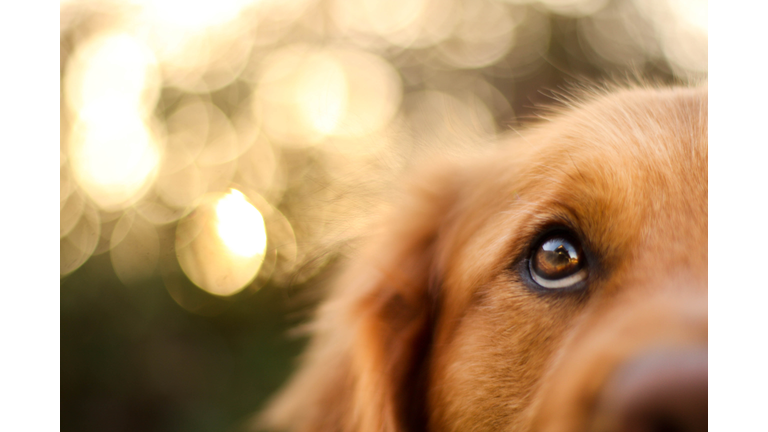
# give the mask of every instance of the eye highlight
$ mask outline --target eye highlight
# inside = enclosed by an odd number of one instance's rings
[[[542,239],[533,250],[529,262],[529,269],[531,277],[538,285],[548,289],[558,289],[570,287],[586,279],[588,273],[584,253],[579,242],[566,233],[554,233]]]

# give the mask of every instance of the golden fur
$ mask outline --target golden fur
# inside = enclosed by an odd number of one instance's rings
[[[312,341],[301,369],[263,416],[264,424],[275,430],[310,431],[578,431],[589,427],[597,395],[612,372],[624,361],[655,347],[707,346],[707,89],[703,88],[633,88],[584,97],[504,146],[473,159],[439,164],[413,180],[362,254],[353,261],[319,311]],[[527,287],[516,264],[528,253],[537,235],[553,222],[574,228],[593,254],[588,287],[574,292],[542,293]]]

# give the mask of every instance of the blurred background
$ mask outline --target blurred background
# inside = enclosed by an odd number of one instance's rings
[[[354,239],[365,235],[365,220],[380,208],[395,179],[425,157],[492,145],[532,118],[537,106],[554,104],[551,95],[574,82],[642,76],[664,83],[682,82],[707,76],[707,0],[223,0],[204,2],[169,0],[62,0],[60,4],[60,120],[61,428],[65,431],[251,431],[252,417],[291,372],[306,341],[290,331],[307,319],[341,258],[354,253]]]

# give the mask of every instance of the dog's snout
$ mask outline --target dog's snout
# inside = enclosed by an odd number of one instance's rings
[[[707,430],[707,399],[708,393],[707,370],[707,349],[703,348],[697,350],[670,352],[653,352],[628,361],[620,367],[603,388],[598,397],[591,428],[591,432],[695,432]]]

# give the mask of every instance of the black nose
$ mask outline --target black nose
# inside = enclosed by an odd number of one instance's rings
[[[708,388],[707,373],[708,363],[707,350],[705,348],[691,351],[667,351],[650,353],[630,360],[620,367],[606,384],[598,396],[591,429],[594,432],[692,432],[707,431],[708,407]]]

